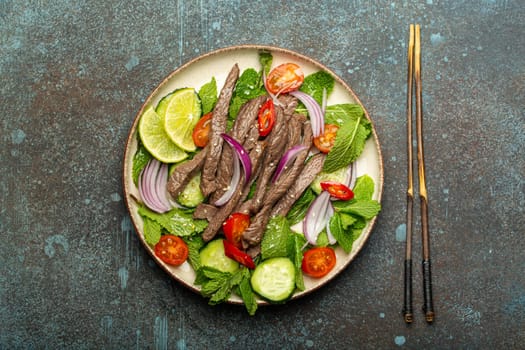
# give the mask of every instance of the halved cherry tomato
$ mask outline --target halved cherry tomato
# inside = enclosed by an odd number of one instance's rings
[[[231,214],[228,218],[223,224],[222,228],[226,239],[236,246],[237,248],[242,249],[242,236],[247,227],[250,225],[250,216],[243,213],[237,212]]]
[[[331,196],[337,199],[345,201],[353,199],[354,195],[353,191],[348,187],[345,185],[341,183],[330,181],[325,181],[320,183],[322,189],[330,193]]]
[[[297,64],[291,63],[284,63],[274,68],[269,74],[266,81],[266,87],[269,92],[273,94],[278,94],[285,93],[296,90],[301,86],[304,80],[304,74],[301,68]]]
[[[255,264],[252,258],[247,254],[235,246],[234,244],[227,240],[223,240],[225,255],[230,258],[251,269],[255,269]]]
[[[182,264],[187,259],[189,251],[187,244],[179,237],[174,235],[163,235],[155,246],[154,248],[155,254],[158,257],[167,264],[173,265],[177,266]]]
[[[273,99],[270,98],[263,104],[259,111],[258,118],[258,128],[260,136],[267,136],[272,129],[275,123],[275,112]]]
[[[314,144],[320,151],[324,153],[328,153],[332,148],[334,144],[336,136],[339,126],[334,124],[325,124],[324,129],[324,133],[313,139]]]
[[[319,278],[324,276],[330,272],[335,266],[336,262],[336,257],[335,252],[332,248],[328,247],[317,247],[310,249],[304,253],[302,263],[302,271],[306,274],[312,277]]]
[[[211,129],[211,125],[212,111],[202,116],[199,120],[195,126],[193,132],[192,137],[194,142],[196,146],[201,148],[206,146],[209,140],[209,134]]]

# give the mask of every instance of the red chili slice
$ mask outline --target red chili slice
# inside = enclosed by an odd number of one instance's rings
[[[230,258],[251,269],[255,269],[255,264],[252,258],[247,254],[239,249],[232,243],[227,240],[223,240],[225,255]]]
[[[272,129],[275,123],[275,113],[274,104],[272,99],[268,99],[262,106],[259,111],[258,118],[258,126],[259,134],[264,137],[268,135]]]
[[[342,200],[344,201],[353,199],[354,195],[353,191],[345,185],[341,183],[330,181],[325,181],[320,183],[322,189],[328,192],[333,197],[337,199]]]

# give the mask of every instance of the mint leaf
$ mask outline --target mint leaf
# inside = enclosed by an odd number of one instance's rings
[[[138,184],[138,179],[140,174],[142,170],[147,164],[152,157],[151,155],[142,144],[139,140],[139,145],[137,150],[133,158],[132,173],[132,178],[135,184]]]
[[[229,116],[230,120],[234,120],[236,118],[239,111],[242,105],[249,100],[265,94],[267,93],[262,84],[261,74],[252,68],[249,68],[242,72],[242,73],[237,81],[230,105],[229,110]]]
[[[146,217],[157,222],[166,230],[171,234],[183,237],[184,236],[189,236],[204,231],[208,224],[207,220],[197,220],[193,219],[192,213],[186,210],[175,208],[165,213],[161,214],[152,211],[144,206],[140,206],[138,210],[139,215]]]
[[[262,67],[262,70],[263,74],[268,75],[270,71],[273,59],[272,53],[263,51],[259,53],[259,61]]]
[[[143,218],[143,224],[144,222],[143,228],[145,241],[150,245],[153,246],[158,243],[161,237],[162,232],[162,227],[157,222],[146,217],[147,218]]]
[[[292,206],[286,217],[292,225],[297,223],[301,221],[305,216],[308,209],[311,203],[315,198],[315,194],[309,186]]]
[[[334,78],[328,73],[324,71],[319,71],[309,75],[304,78],[304,81],[299,90],[310,95],[321,105],[322,103],[323,89],[327,89],[325,90],[328,97],[333,90],[335,82]]]
[[[340,127],[337,133],[333,148],[331,150],[327,155],[323,168],[323,172],[333,172],[343,167],[347,166],[352,162],[357,159],[362,152],[366,141],[369,135],[369,131],[361,124],[362,117],[359,117],[357,121],[348,120]]]
[[[357,178],[355,185],[353,189],[354,195],[354,199],[360,199],[371,200],[374,192],[374,183],[373,179],[369,176],[365,174]]]
[[[351,226],[358,222],[358,219],[350,214],[339,212],[340,213],[336,213],[340,216],[341,221],[341,225],[344,230],[346,230]]]
[[[349,253],[352,249],[353,244],[354,240],[352,234],[347,232],[343,227],[344,227],[343,221],[340,213],[334,213],[330,220],[330,231],[339,244],[346,253]]]
[[[203,115],[212,111],[216,103],[218,98],[217,91],[217,86],[216,81],[214,76],[211,81],[203,85],[198,92],[199,98],[201,99],[202,111]]]
[[[283,216],[275,216],[270,219],[264,234],[261,244],[261,256],[263,260],[275,257],[288,257],[289,247],[291,242],[290,238],[292,233],[288,221]]]
[[[340,202],[333,203],[335,210],[341,212],[345,213],[354,214],[368,220],[371,219],[379,213],[381,209],[380,203],[375,200],[355,200],[355,199],[346,203]]]
[[[351,104],[339,104],[327,106],[325,113],[325,124],[335,124],[339,126],[343,125],[346,121],[351,120],[356,120],[360,117],[363,117],[364,113],[362,107],[358,104]]]
[[[250,276],[249,271],[246,277],[246,274],[243,279],[239,285],[238,293],[242,298],[249,315],[253,316],[256,312],[258,306],[256,301],[255,296],[250,283]]]
[[[302,248],[305,246],[306,242],[304,235],[300,234],[292,233],[293,247],[292,245],[293,253],[290,255],[294,257],[292,260],[295,266],[295,281],[296,287],[300,290],[304,290],[305,288],[304,282],[301,265],[302,265],[303,253]]]
[[[188,256],[188,261],[195,271],[199,270],[201,266],[199,253],[201,248],[203,247],[205,243],[201,236],[195,236],[190,238],[186,237],[183,238],[188,246],[189,253]]]

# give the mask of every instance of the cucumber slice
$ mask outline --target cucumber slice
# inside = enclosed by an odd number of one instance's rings
[[[290,298],[294,292],[295,288],[295,267],[293,263],[290,259],[283,257],[267,259],[257,266],[252,275],[251,282],[253,290],[262,297],[272,302],[283,302]]]
[[[326,181],[332,181],[342,183],[346,182],[347,173],[347,169],[348,168],[344,167],[340,169],[330,173],[322,172],[318,174],[316,178],[312,181],[311,186],[312,189],[315,193],[320,194],[322,190],[320,183]]]
[[[234,260],[227,257],[224,252],[224,248],[223,239],[217,239],[207,244],[200,252],[200,257],[201,265],[211,267],[223,272],[227,272],[232,273],[236,272],[239,268],[239,264]]]

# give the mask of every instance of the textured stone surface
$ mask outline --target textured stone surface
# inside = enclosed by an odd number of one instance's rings
[[[524,180],[525,166],[525,11],[521,0],[467,1],[347,1],[313,2],[177,1],[47,2],[0,0],[0,106],[1,112],[0,183],[0,348],[67,348],[84,349],[137,348],[175,349],[223,348],[358,349],[402,348],[520,348],[525,342],[525,214]],[[347,270],[316,293],[283,306],[262,308],[251,318],[242,307],[227,305],[209,307],[204,299],[170,280],[150,259],[135,237],[122,199],[121,172],[124,143],[133,118],[150,91],[173,69],[198,55],[225,46],[249,43],[270,44],[292,49],[323,62],[351,85],[373,117],[382,146],[385,170],[383,210],[367,246]],[[422,26],[426,164],[430,203],[430,223],[436,320],[430,327],[418,311],[413,325],[407,327],[401,318],[404,238],[405,176],[405,61],[408,24],[418,21]],[[416,268],[414,290],[416,311],[421,307],[420,271]],[[415,239],[415,260],[420,259],[419,239]]]

